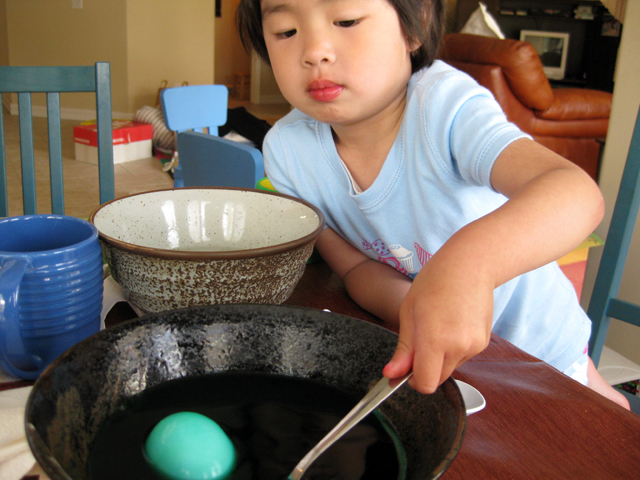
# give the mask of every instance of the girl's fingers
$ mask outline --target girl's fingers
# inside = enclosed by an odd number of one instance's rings
[[[413,375],[409,382],[410,386],[421,393],[426,394],[431,394],[437,389],[441,382],[441,378],[444,364],[444,357],[442,352],[431,350],[427,352],[421,352],[421,358],[415,357],[413,368]]]
[[[388,378],[396,378],[404,375],[411,371],[413,364],[413,359],[414,353],[413,348],[410,347],[405,343],[400,338],[394,354],[383,370],[383,375]]]
[[[397,378],[410,372],[413,366],[415,350],[414,345],[414,340],[413,322],[406,322],[400,322],[398,341],[396,349],[392,358],[383,369],[383,375],[388,378]]]

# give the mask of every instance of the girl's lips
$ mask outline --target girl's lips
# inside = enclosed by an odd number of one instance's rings
[[[310,83],[307,90],[310,96],[315,100],[321,102],[330,102],[336,99],[341,94],[345,87],[330,81],[322,80],[317,80]]]

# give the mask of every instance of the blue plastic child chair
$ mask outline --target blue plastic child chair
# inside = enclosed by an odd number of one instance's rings
[[[163,90],[160,95],[161,104],[166,124],[169,129],[178,133],[188,130],[201,131],[206,128],[209,135],[218,135],[218,128],[226,123],[227,119],[228,99],[228,88],[223,85],[197,85],[168,88]],[[174,169],[174,187],[178,188],[186,186],[183,177],[183,165],[190,160],[182,157],[178,147],[178,154],[179,164]]]
[[[192,131],[185,131],[178,134],[177,143],[179,155],[179,161],[182,166],[182,180],[185,187],[205,186],[228,187],[235,187],[255,189],[257,184],[264,175],[263,156],[258,149],[241,143],[216,136]]]

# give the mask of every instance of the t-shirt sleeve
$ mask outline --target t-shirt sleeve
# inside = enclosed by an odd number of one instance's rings
[[[467,99],[459,108],[452,124],[450,135],[450,141],[452,157],[462,178],[469,183],[483,185],[491,187],[491,171],[495,162],[503,150],[511,143],[520,138],[530,138],[527,134],[523,133],[516,125],[508,121],[500,106],[491,95],[477,94]]]
[[[439,165],[449,176],[458,178],[470,184],[487,186],[492,188],[490,180],[491,170],[495,161],[506,146],[518,138],[530,137],[509,121],[490,91],[480,85],[473,79],[464,73],[452,70],[439,79],[422,100],[422,112],[425,129],[423,133]],[[429,118],[440,120],[428,122]]]

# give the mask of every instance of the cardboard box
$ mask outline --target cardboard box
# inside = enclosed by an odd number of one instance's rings
[[[152,150],[153,128],[151,124],[145,124],[129,121],[116,120],[112,121],[114,164],[152,157]],[[74,139],[76,160],[98,165],[97,142],[97,124],[94,122],[74,127]]]

